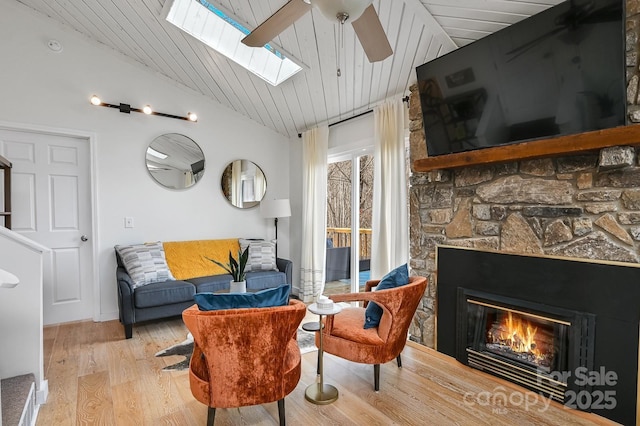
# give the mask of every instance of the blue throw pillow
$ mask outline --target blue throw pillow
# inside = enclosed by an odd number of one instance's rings
[[[275,288],[266,289],[255,293],[215,293],[207,292],[194,294],[194,299],[201,311],[221,310],[225,309],[248,308],[284,306],[289,303],[289,296],[290,286],[286,284]]]
[[[405,285],[409,283],[407,263],[398,267],[390,272],[382,278],[376,288],[376,291],[393,288]],[[375,302],[369,302],[365,311],[365,318],[364,329],[378,327],[383,311]]]

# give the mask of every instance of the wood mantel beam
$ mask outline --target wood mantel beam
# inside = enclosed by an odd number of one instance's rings
[[[414,161],[414,172],[425,172],[442,169],[451,169],[476,165],[485,165],[520,160],[524,160],[586,152],[608,147],[624,145],[640,145],[640,124],[624,126],[541,140],[492,147],[457,153],[424,158]]]

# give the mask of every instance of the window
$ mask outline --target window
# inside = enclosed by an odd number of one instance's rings
[[[231,15],[212,3],[205,0],[174,0],[166,3],[170,7],[166,13],[166,20],[258,76],[272,85],[276,86],[299,72],[303,68],[297,62],[284,55],[282,49],[271,43],[267,44],[262,48],[255,48],[244,45],[240,41],[251,31]]]

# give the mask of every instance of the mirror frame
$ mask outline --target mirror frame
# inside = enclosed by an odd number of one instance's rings
[[[230,162],[223,168],[220,180],[220,186],[223,197],[234,207],[241,209],[249,209],[258,206],[266,194],[267,186],[267,180],[263,170],[259,165],[252,161],[247,159],[238,159]],[[249,193],[253,192],[254,200],[244,201],[242,198],[242,192],[248,189]],[[254,180],[251,181],[252,174],[242,175],[248,169],[250,173],[252,168],[256,172],[253,176]],[[251,182],[250,186],[245,187],[244,182]],[[256,191],[261,192],[258,199],[255,193]],[[240,170],[234,170],[234,166],[240,167]],[[234,178],[237,182],[235,186],[233,184]]]
[[[149,144],[145,152],[145,164],[149,174],[155,182],[166,189],[179,190],[189,189],[202,179],[205,171],[205,156],[200,146],[192,139],[182,134],[176,133],[165,133],[153,139]]]

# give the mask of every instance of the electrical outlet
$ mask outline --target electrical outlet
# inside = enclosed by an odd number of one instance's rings
[[[124,227],[127,228],[134,228],[134,221],[133,217],[125,217],[124,222]]]

